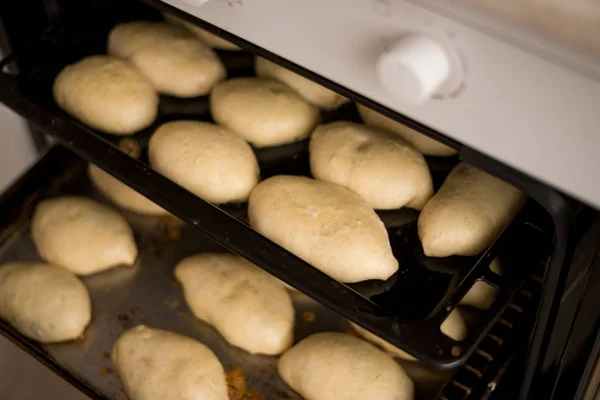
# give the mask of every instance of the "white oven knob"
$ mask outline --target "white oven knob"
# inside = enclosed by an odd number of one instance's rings
[[[380,83],[386,92],[399,100],[416,104],[424,102],[437,92],[448,79],[451,73],[451,62],[449,57],[441,44],[427,37],[414,35],[405,37],[393,43],[379,59],[377,65],[377,72]]]

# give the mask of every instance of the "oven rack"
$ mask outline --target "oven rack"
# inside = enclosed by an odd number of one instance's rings
[[[245,222],[245,205],[216,206],[204,201],[152,170],[144,161],[131,158],[120,149],[114,138],[88,129],[59,110],[51,98],[50,86],[54,76],[63,66],[95,51],[104,43],[109,27],[91,25],[89,19],[81,18],[87,24],[62,25],[48,32],[37,42],[15,53],[21,72],[17,77],[4,72],[0,73],[0,100],[41,130],[85,159],[92,162],[154,201],[222,246],[244,257],[333,310],[368,329],[423,361],[441,368],[452,368],[464,363],[479,346],[531,273],[534,265],[547,258],[550,252],[553,233],[547,214],[531,201],[494,245],[478,257],[453,257],[445,259],[429,259],[423,255],[416,233],[416,213],[408,211],[381,214],[388,227],[391,241],[401,265],[410,266],[385,282],[373,281],[349,285],[338,283],[287,251],[254,231]],[[481,313],[464,340],[456,342],[440,332],[440,325],[476,280],[483,280],[499,289],[497,300],[487,312]],[[306,146],[301,143],[263,153],[257,152],[263,177],[278,173],[307,174]],[[206,98],[191,99],[185,116],[209,120],[205,112]],[[456,161],[429,159],[429,164],[438,182]],[[161,98],[162,118],[180,117],[177,99]],[[323,115],[324,120],[354,118],[352,105],[341,110]],[[222,55],[227,67],[231,72],[231,59],[237,60],[244,68],[235,69],[234,75],[248,74],[243,59],[244,53],[233,56]],[[497,257],[510,268],[504,276],[498,276],[489,269],[490,262]],[[96,21],[115,21],[110,8],[104,7]],[[151,130],[132,136],[143,150]],[[417,302],[410,296],[419,296]]]

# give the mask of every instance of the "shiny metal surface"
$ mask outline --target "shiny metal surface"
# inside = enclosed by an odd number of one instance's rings
[[[257,390],[263,400],[300,399],[279,377],[276,371],[277,357],[252,355],[227,343],[212,327],[198,320],[193,316],[183,300],[182,293],[172,273],[177,262],[188,255],[208,251],[223,251],[221,247],[193,228],[171,218],[149,217],[123,212],[134,230],[140,253],[139,259],[134,267],[122,267],[82,279],[90,292],[93,305],[93,319],[82,340],[63,344],[41,345],[42,350],[80,380],[91,386],[108,398],[118,400],[127,399],[110,360],[110,352],[117,337],[126,329],[141,324],[177,332],[197,339],[211,348],[219,358],[227,371],[237,364],[242,365],[248,388]],[[296,291],[293,295],[296,311],[296,341],[318,331],[349,331],[349,326],[344,318]],[[29,234],[29,221],[21,217],[19,229],[0,251],[0,263],[11,261],[35,261],[39,260]],[[416,362],[405,364],[407,370],[414,378],[418,387],[417,399],[432,399],[448,377],[449,371],[441,372]],[[81,194],[106,202],[94,189],[85,176],[83,163],[78,163],[75,168],[80,169],[55,194]]]

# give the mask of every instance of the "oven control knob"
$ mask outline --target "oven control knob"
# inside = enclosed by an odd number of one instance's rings
[[[414,35],[405,37],[393,43],[380,57],[377,63],[377,72],[379,80],[385,91],[398,100],[416,104],[424,102],[436,93],[449,78],[451,73],[451,61],[443,46],[436,41],[427,37]]]

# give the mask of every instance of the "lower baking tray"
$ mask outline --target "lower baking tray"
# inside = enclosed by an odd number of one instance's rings
[[[141,324],[174,331],[197,339],[211,348],[222,362],[227,371],[237,364],[243,368],[248,387],[257,391],[264,400],[301,399],[278,376],[276,371],[277,357],[253,355],[230,345],[211,327],[195,318],[186,305],[179,286],[173,277],[173,269],[178,261],[189,255],[201,252],[221,252],[226,250],[193,228],[171,217],[152,217],[123,212],[133,229],[140,252],[135,267],[121,267],[81,279],[91,294],[93,313],[92,321],[83,338],[77,341],[57,344],[39,344],[22,336],[0,318],[0,332],[4,334],[93,398],[102,399],[126,399],[120,382],[113,370],[110,359],[110,351],[116,339],[125,329]],[[63,147],[55,147],[2,197],[0,204],[3,213],[0,222],[0,264],[12,261],[40,261],[30,237],[30,220],[36,204],[43,198],[68,194],[84,195],[109,204],[94,188],[86,176],[85,162]],[[296,312],[295,338],[298,340],[318,331],[349,331],[350,327],[346,319],[299,292],[292,293]],[[451,371],[441,371],[418,362],[403,362],[417,384],[417,399],[433,399],[450,375]]]

